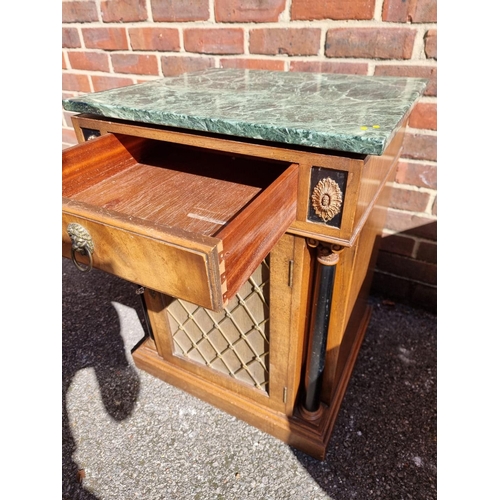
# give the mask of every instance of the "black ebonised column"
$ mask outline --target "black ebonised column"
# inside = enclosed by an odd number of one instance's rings
[[[321,413],[320,397],[322,382],[322,378],[325,366],[326,346],[336,268],[340,256],[329,248],[313,242],[310,246],[317,246],[317,257],[316,261],[310,325],[306,367],[304,382],[304,395],[302,413],[308,419],[318,418]]]

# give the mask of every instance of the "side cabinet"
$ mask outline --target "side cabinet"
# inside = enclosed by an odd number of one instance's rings
[[[137,367],[251,424],[318,459],[324,459],[333,428],[371,314],[367,299],[379,242],[408,118],[427,81],[420,79],[222,69],[216,68],[69,99],[62,104],[71,112],[78,144],[62,152],[62,253],[83,273],[96,268],[137,284],[147,316],[148,332],[131,353]]]
[[[72,259],[83,272],[95,267],[141,285],[151,331],[132,352],[137,367],[204,400],[319,459],[324,458],[333,427],[371,313],[366,302],[379,235],[384,222],[389,189],[401,147],[404,127],[397,133],[383,156],[343,155],[207,136],[80,114],[72,118],[80,144],[63,152],[63,255]]]

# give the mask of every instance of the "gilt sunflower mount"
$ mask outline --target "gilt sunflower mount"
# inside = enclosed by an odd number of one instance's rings
[[[308,221],[327,225],[333,227],[340,227],[346,183],[346,172],[317,167],[311,168],[311,176],[308,213],[307,217]]]

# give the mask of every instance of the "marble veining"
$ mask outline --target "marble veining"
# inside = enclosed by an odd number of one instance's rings
[[[133,121],[215,133],[238,137],[364,154],[381,155],[394,134],[399,124],[422,94],[428,82],[424,79],[397,77],[387,77],[230,69],[211,69],[85,95],[62,101],[65,110]]]

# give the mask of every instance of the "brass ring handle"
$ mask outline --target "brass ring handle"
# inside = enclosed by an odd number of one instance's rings
[[[88,272],[92,269],[93,263],[93,259],[92,255],[94,251],[94,244],[90,234],[82,225],[75,223],[70,223],[67,227],[67,231],[70,237],[72,243],[71,250],[71,258],[76,268],[82,272]],[[82,255],[87,255],[89,262],[87,266],[83,265],[76,260],[76,251]]]

